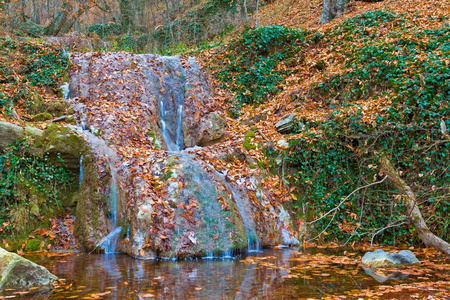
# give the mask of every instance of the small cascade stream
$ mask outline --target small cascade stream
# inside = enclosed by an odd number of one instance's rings
[[[186,71],[181,67],[178,59],[174,57],[164,57],[166,63],[162,66],[158,66],[159,74],[155,74],[153,68],[147,68],[145,71],[150,82],[153,86],[153,88],[159,90],[158,99],[159,112],[161,127],[161,131],[168,151],[179,151],[184,148],[183,141],[182,122],[183,124],[183,110],[185,94],[185,87],[182,79],[186,77]]]
[[[120,234],[122,230],[122,227],[117,227],[112,231],[105,237],[102,240],[97,246],[102,247],[100,248],[104,249],[105,254],[110,254],[117,253],[116,250],[117,242]]]
[[[110,190],[109,203],[111,212],[110,213],[110,219],[113,227],[114,229],[117,225],[117,209],[118,203],[117,195],[118,191],[115,169],[110,160],[109,162],[109,166],[111,173],[111,183]]]
[[[216,170],[210,165],[204,162],[203,162],[221,181],[232,194],[234,200],[236,204],[243,222],[248,244],[247,252],[257,252],[261,250],[259,241],[258,237],[256,233],[256,227],[253,219],[247,211],[244,206],[241,198],[231,185],[221,173]],[[228,253],[223,255],[229,255]]]
[[[109,217],[113,230],[96,245],[104,249],[106,255],[107,254],[116,253],[116,249],[117,241],[121,232],[122,227],[117,227],[117,218],[118,196],[118,189],[116,177],[116,172],[114,167],[111,161],[109,161],[109,167],[111,174],[111,179],[110,192],[108,200],[110,210]]]
[[[86,136],[86,139],[97,152],[107,161],[110,177],[110,181],[108,197],[108,202],[109,212],[107,216],[111,223],[112,231],[95,245],[102,248],[106,254],[116,253],[116,245],[122,229],[122,227],[117,227],[118,203],[118,192],[117,171],[115,165],[117,161],[116,152],[107,145],[105,141],[92,133],[82,128],[81,133]],[[83,168],[84,154],[80,158],[80,171],[79,184],[81,189],[81,187],[84,175],[84,166]]]
[[[84,175],[84,170],[83,163],[84,155],[81,155],[80,157],[80,161],[79,178],[79,190],[81,187]]]

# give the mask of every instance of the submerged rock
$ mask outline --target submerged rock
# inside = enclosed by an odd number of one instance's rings
[[[373,252],[367,252],[362,258],[361,262],[364,266],[374,268],[390,267],[395,266],[404,265],[408,265],[416,263],[420,263],[420,262],[413,253],[409,250],[402,250],[397,253],[392,253],[386,252],[382,249],[378,249]]]
[[[5,289],[28,290],[33,288],[33,291],[38,291],[40,292],[52,289],[52,284],[57,281],[57,277],[49,272],[47,269],[32,262],[16,254],[7,251],[0,247],[0,271],[1,275],[0,284],[0,289]]]
[[[410,275],[398,271],[390,272],[387,274],[381,273],[381,274],[372,268],[368,268],[363,266],[364,267],[362,267],[366,274],[370,276],[376,280],[377,282],[381,283],[385,282],[389,280],[394,280],[405,279]]]

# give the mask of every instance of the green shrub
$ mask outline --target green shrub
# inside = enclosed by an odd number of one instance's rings
[[[322,38],[325,43],[333,46],[335,50],[345,60],[345,71],[332,76],[323,75],[310,91],[309,98],[322,102],[330,112],[326,121],[306,121],[302,139],[292,141],[288,150],[270,154],[275,157],[283,155],[291,171],[288,181],[297,187],[300,197],[294,204],[295,208],[305,207],[313,211],[319,217],[334,208],[355,189],[382,178],[379,173],[379,156],[385,153],[399,170],[407,183],[411,185],[432,231],[445,239],[450,239],[449,220],[450,142],[444,139],[440,127],[441,121],[450,129],[450,24],[436,24],[435,29],[423,29],[404,16],[387,11],[373,11],[347,20],[326,32]],[[357,192],[333,214],[315,223],[319,232],[326,228],[327,235],[321,235],[326,240],[370,240],[373,234],[384,227],[392,226],[380,232],[374,240],[389,244],[402,241],[411,243],[417,241],[406,226],[394,226],[404,221],[405,208],[396,197],[397,192],[387,181]],[[364,104],[368,101],[376,101],[384,108],[370,112],[373,108]]]
[[[289,59],[295,56],[302,47],[307,42],[305,38],[308,32],[303,30],[287,28],[275,25],[252,29],[248,29],[237,39],[231,42],[228,46],[224,46],[215,57],[213,69],[217,78],[221,81],[222,85],[233,93],[235,97],[232,109],[232,113],[237,116],[243,104],[257,104],[265,102],[272,96],[279,92],[280,88],[279,84],[282,83],[289,72],[288,68],[280,68],[281,62],[284,66],[289,65]]]
[[[32,41],[23,41],[19,42],[8,38],[0,38],[0,54],[3,58],[0,62],[0,110],[5,107],[8,111],[13,106],[23,102],[28,106],[32,106],[35,99],[35,95],[42,92],[36,89],[48,89],[56,92],[60,84],[69,65],[69,61],[68,56],[64,54],[63,50],[46,44]]]
[[[90,34],[94,33],[98,35],[102,39],[108,36],[113,35],[120,35],[122,32],[122,27],[120,24],[114,23],[105,23],[107,24],[100,23],[96,23],[98,24],[93,24],[88,27],[88,31]]]
[[[19,196],[19,190],[25,185],[27,190],[34,191],[47,199],[51,203],[57,203],[59,200],[58,189],[65,185],[73,183],[74,174],[62,167],[57,167],[51,164],[50,159],[46,157],[42,158],[35,157],[28,155],[29,144],[22,142],[5,150],[0,156],[0,220],[2,221],[7,218],[10,210],[18,205],[28,205],[27,199]]]

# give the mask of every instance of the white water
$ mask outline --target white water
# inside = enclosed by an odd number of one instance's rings
[[[166,113],[164,104],[163,100],[161,96],[159,96],[160,119],[161,125],[161,129],[164,140],[168,151],[178,151],[179,149],[170,136],[169,132],[167,128],[166,117]]]
[[[118,238],[121,232],[122,228],[123,227],[117,227],[101,240],[99,244],[97,244],[97,247],[100,247],[104,249],[105,254],[109,254],[116,253],[116,251],[115,251]]]
[[[183,147],[183,142],[182,123],[183,106],[181,103],[179,106],[178,104],[177,114],[177,118],[176,127],[177,125],[176,132],[176,144],[178,149],[176,150],[181,150]]]
[[[167,127],[166,114],[167,114],[164,103],[161,96],[159,98],[160,116],[161,128],[162,134],[168,151],[178,151],[182,150],[183,146],[182,118],[183,110],[183,104],[179,104],[178,107],[176,117],[175,132],[176,134],[174,139],[171,138],[169,131]]]
[[[114,168],[110,160],[109,164],[111,175],[110,198],[109,196],[109,200],[111,217],[111,222],[114,229],[117,225],[117,189],[118,191]]]
[[[79,177],[79,188],[80,190],[81,186],[84,175],[83,161],[84,157],[85,156],[81,155],[80,160],[80,169],[79,174],[80,172]]]
[[[244,229],[247,237],[248,243],[248,247],[247,252],[257,252],[261,251],[259,241],[256,232],[256,228],[253,219],[247,212],[243,204],[240,196],[234,190],[232,186],[231,186],[223,175],[210,165],[204,162],[203,162],[209,169],[213,171],[231,193],[235,202],[244,225]],[[227,253],[227,250],[223,255],[225,257],[232,255]]]
[[[60,86],[61,92],[62,90],[63,97],[66,101],[68,99],[69,91],[69,84],[66,82]]]

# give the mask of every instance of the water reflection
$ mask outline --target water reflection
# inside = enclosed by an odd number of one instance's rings
[[[158,299],[249,299],[316,298],[332,294],[343,294],[351,290],[362,290],[380,284],[356,264],[333,264],[326,262],[304,260],[306,255],[295,250],[285,249],[283,250],[265,250],[248,257],[241,257],[233,259],[204,259],[180,261],[176,262],[169,260],[138,260],[126,255],[76,254],[61,257],[29,256],[28,258],[46,267],[58,277],[66,279],[66,285],[56,290],[46,298],[53,299],[79,298],[99,296],[104,299],[148,299],[152,297]],[[401,277],[402,281],[393,282],[395,284],[414,279]],[[392,283],[389,279],[384,285]]]

